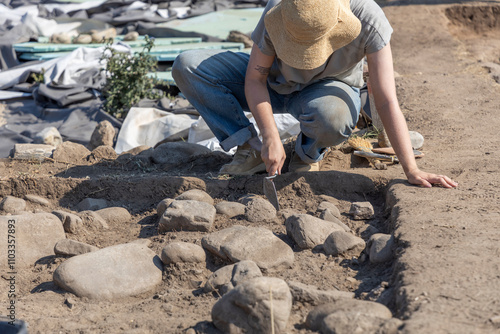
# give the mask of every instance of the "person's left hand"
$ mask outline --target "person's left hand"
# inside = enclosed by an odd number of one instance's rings
[[[444,175],[440,175],[429,173],[419,170],[414,170],[416,171],[408,172],[407,175],[408,180],[411,184],[418,185],[424,187],[429,188],[435,185],[441,186],[447,188],[453,188],[458,186],[458,183],[455,182],[448,177]]]

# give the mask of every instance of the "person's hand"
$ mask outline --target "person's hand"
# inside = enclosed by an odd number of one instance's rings
[[[458,186],[458,183],[455,182],[448,177],[444,175],[440,175],[424,172],[417,169],[417,170],[409,172],[407,174],[408,181],[412,184],[417,185],[424,187],[429,188],[435,185],[441,186],[447,188],[453,188]]]
[[[261,157],[264,162],[266,166],[266,170],[270,176],[275,175],[275,173],[281,174],[281,170],[284,164],[286,158],[286,154],[283,145],[279,137],[277,138],[266,140],[264,138],[261,151]]]

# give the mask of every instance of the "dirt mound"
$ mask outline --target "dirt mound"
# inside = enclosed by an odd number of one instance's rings
[[[500,33],[500,5],[490,5],[478,6],[461,5],[448,8],[445,10],[445,14],[452,24],[475,32],[479,34],[487,32],[493,32]]]

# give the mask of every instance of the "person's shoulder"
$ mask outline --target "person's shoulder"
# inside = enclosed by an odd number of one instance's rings
[[[360,20],[367,19],[369,22],[372,18],[376,18],[382,15],[385,19],[385,15],[381,7],[373,0],[351,0],[350,3],[351,10]]]

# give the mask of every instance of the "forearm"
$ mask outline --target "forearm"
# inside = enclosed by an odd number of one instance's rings
[[[397,100],[393,101],[389,101],[384,105],[376,107],[382,121],[386,132],[391,144],[395,151],[406,175],[418,169],[414,156],[413,150],[406,121],[399,107]]]
[[[245,94],[249,108],[256,122],[264,141],[276,139],[279,139],[279,134],[274,119],[271,105],[269,95],[266,84],[255,80],[246,80],[245,85]]]

